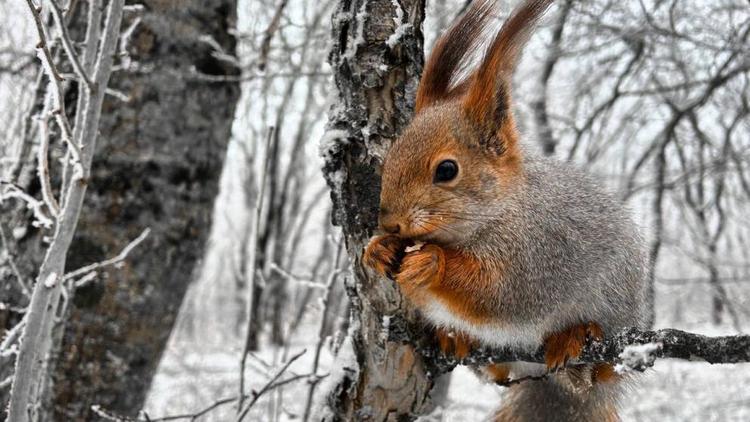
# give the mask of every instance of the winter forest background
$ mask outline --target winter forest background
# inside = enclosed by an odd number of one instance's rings
[[[370,48],[389,49],[394,68],[411,55],[408,43],[421,41],[419,26],[408,23],[420,1],[193,0],[126,2],[99,124],[99,136],[78,227],[68,254],[65,273],[84,267],[58,283],[64,291],[52,330],[52,352],[40,390],[42,420],[97,420],[122,415],[147,421],[175,414],[189,418],[209,406],[202,420],[236,420],[239,391],[263,393],[244,401],[248,420],[308,420],[347,363],[348,296],[353,274],[340,229],[331,224],[331,194],[321,171],[340,141],[325,126],[342,102],[333,77],[339,63],[369,54]],[[531,40],[515,78],[516,112],[527,146],[578,164],[606,183],[633,212],[649,243],[654,325],[713,335],[746,333],[750,326],[750,45],[750,3],[742,0],[560,0],[551,8]],[[0,388],[3,404],[8,399],[21,322],[46,249],[53,236],[45,205],[76,177],[57,110],[62,102],[71,125],[77,126],[81,92],[90,92],[66,51],[65,39],[72,40],[84,70],[90,65],[84,41],[89,4],[102,6],[102,0],[44,0],[39,15],[47,36],[47,49],[61,76],[59,99],[44,70],[36,23],[26,0],[0,2]],[[621,404],[625,420],[750,420],[750,364],[720,365],[660,359]],[[481,420],[502,401],[503,388],[482,384],[467,369],[459,368],[438,382],[437,403],[422,420]],[[427,1],[422,27],[425,51],[467,4],[463,1]],[[328,54],[340,45],[340,24],[350,19],[355,46],[341,54]],[[376,46],[366,28],[376,20],[392,34]],[[41,156],[48,156],[49,186],[39,174]],[[500,1],[505,14],[516,2]],[[110,265],[85,266],[111,259]]]

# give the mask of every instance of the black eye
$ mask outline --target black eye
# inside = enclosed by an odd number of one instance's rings
[[[444,160],[438,164],[435,173],[433,182],[436,183],[443,182],[447,182],[453,180],[457,176],[458,172],[458,164],[453,160]]]

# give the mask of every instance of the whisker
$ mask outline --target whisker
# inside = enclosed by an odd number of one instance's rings
[[[458,198],[454,196],[454,197],[443,198],[443,199],[430,203],[423,205],[423,208],[427,208],[442,204],[448,201],[458,199]]]
[[[460,233],[456,229],[449,227],[451,226],[438,225],[429,221],[425,220],[421,220],[417,223],[420,227],[428,229],[432,228],[434,230],[441,230],[449,234],[459,235]]]
[[[487,215],[487,216],[468,214],[453,213],[447,212],[429,212],[428,210],[428,215],[432,217],[445,217],[459,220],[472,221],[491,221],[495,220],[499,216],[495,216]]]
[[[483,217],[498,218],[502,216],[502,214],[490,214],[480,213],[466,212],[456,211],[434,210],[429,210],[435,215],[453,216],[457,215],[464,216],[479,217]]]

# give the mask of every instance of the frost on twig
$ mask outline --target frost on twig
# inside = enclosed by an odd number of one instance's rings
[[[0,192],[0,203],[7,199],[18,199],[26,203],[28,209],[32,211],[34,218],[32,225],[36,227],[52,228],[54,224],[53,218],[48,215],[45,209],[46,207],[44,202],[36,199],[25,192],[20,188],[14,184],[10,183],[2,183],[5,187]]]
[[[44,286],[51,289],[55,287],[56,286],[58,281],[58,277],[57,273],[53,272],[49,273],[51,274],[48,274],[44,281]]]
[[[83,277],[75,283],[76,287],[81,287],[85,280],[88,281],[94,272],[99,269],[104,267],[113,265],[117,266],[124,262],[133,249],[134,249],[144,240],[150,235],[150,228],[146,228],[139,236],[126,245],[118,255],[112,258],[106,260],[91,264],[68,273],[64,275],[64,280],[70,280],[79,277]]]
[[[44,376],[47,357],[52,348],[52,332],[63,291],[59,275],[64,273],[67,253],[74,236],[86,189],[86,183],[72,183],[64,192],[60,202],[64,204],[57,219],[56,229],[38,274],[37,283],[33,291],[26,315],[26,322],[16,361],[15,372],[8,409],[8,419],[21,422],[39,418],[41,410],[38,406],[46,392],[34,387]],[[71,138],[71,131],[60,92],[60,83],[50,56],[44,27],[39,15],[39,10],[31,0],[26,0],[35,21],[40,41],[38,46],[51,83],[49,94],[58,96],[58,109],[53,112],[61,128],[63,140],[67,143],[74,162],[74,179],[80,165],[80,176],[85,176],[90,168],[93,157],[104,95],[104,89],[87,90],[82,87],[78,88],[84,106],[76,112],[80,119],[76,119],[75,139]],[[94,64],[93,79],[95,87],[106,87],[111,74],[115,49],[121,23],[123,0],[113,0],[108,4],[103,37],[88,38],[87,52],[98,52]],[[99,28],[100,22],[96,19],[89,19],[88,28]],[[37,200],[23,197],[31,204]],[[78,149],[78,145],[85,145],[85,149]],[[17,189],[14,195],[21,195]],[[90,17],[98,14],[91,12]]]
[[[621,371],[633,370],[642,371],[654,365],[657,358],[670,358],[705,362],[716,364],[750,362],[750,335],[743,335],[711,337],[674,329],[663,329],[654,331],[640,330],[636,328],[627,328],[601,341],[592,341],[584,349],[580,357],[570,362],[571,365],[583,363],[613,363]],[[457,359],[452,356],[446,356],[439,352],[436,344],[416,344],[417,348],[433,366],[433,372],[440,374],[449,372],[458,364],[476,367],[493,363],[516,362],[544,363],[544,349],[534,351],[522,350],[481,348],[474,350],[464,359]],[[408,324],[402,317],[395,316],[390,318],[389,329],[389,340],[410,343],[412,338],[420,338],[413,333],[424,328]]]

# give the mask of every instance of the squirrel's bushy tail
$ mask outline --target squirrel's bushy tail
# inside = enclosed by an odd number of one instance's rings
[[[622,387],[622,382],[611,382],[596,384],[592,384],[588,379],[589,368],[582,368],[575,370],[569,369],[562,373],[556,374],[547,379],[538,381],[529,381],[513,386],[503,398],[501,408],[494,414],[494,422],[614,422],[620,421],[617,411],[617,399]]]

